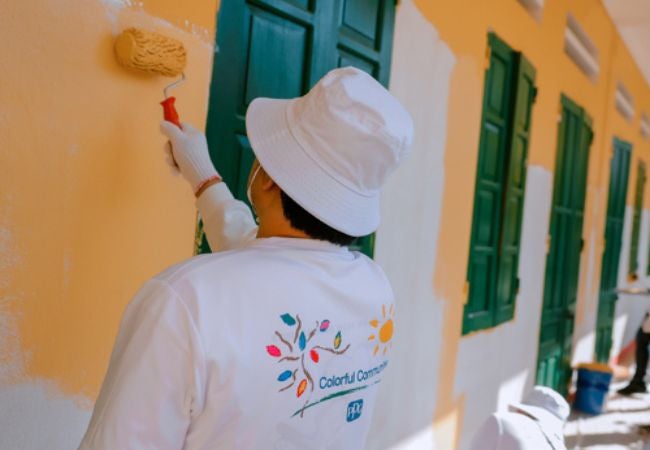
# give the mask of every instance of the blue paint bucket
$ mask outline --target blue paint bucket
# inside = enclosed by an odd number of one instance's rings
[[[606,397],[612,377],[612,371],[608,366],[601,364],[583,364],[578,367],[577,388],[575,400],[573,405],[574,409],[590,414],[595,415],[601,414],[604,406]]]

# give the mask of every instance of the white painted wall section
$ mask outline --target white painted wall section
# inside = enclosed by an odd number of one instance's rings
[[[463,338],[460,345],[454,391],[455,396],[465,395],[465,407],[461,431],[459,449],[467,449],[473,436],[473,431],[478,429],[485,419],[494,412],[506,410],[508,403],[519,401],[532,387],[535,381],[546,259],[546,239],[548,232],[552,194],[552,174],[541,166],[528,166],[525,202],[523,215],[519,272],[521,290],[516,301],[515,316],[513,320],[491,329],[473,333]]]
[[[2,427],[0,434],[0,449],[23,450],[45,449],[50,450],[71,450],[77,448],[85,431],[90,418],[90,401],[82,397],[74,398],[62,396],[51,383],[40,381],[32,381],[4,387],[0,390],[0,423]]]
[[[650,279],[647,272],[649,251],[648,250],[650,242],[650,211],[644,209],[641,213],[641,223],[639,239],[639,251],[638,256],[639,272],[638,270],[639,277],[639,281],[646,285]]]
[[[59,393],[54,385],[45,381],[25,379],[25,367],[29,363],[30,353],[22,347],[18,324],[20,316],[12,311],[18,310],[22,299],[22,293],[11,294],[13,271],[24,262],[18,243],[12,234],[10,220],[15,206],[10,194],[5,194],[0,203],[0,449],[5,450],[69,450],[77,448],[90,418],[90,402],[84,398],[68,398]]]
[[[598,234],[604,232],[602,228],[593,225],[583,237],[585,241],[584,254],[581,258],[581,262],[576,311],[573,338],[572,366],[574,366],[581,362],[591,362],[594,357],[595,335],[594,331],[596,325],[599,295],[600,278],[602,269],[601,265],[604,248],[602,244],[598,244]],[[590,203],[590,209],[585,211],[585,217],[590,216],[591,223],[598,224],[606,212],[602,205],[606,206],[607,199],[601,199],[606,194],[601,187],[593,186],[588,186],[588,194],[592,199]]]
[[[594,359],[595,337],[595,330],[599,297],[599,290],[601,263],[604,247],[597,245],[598,234],[603,232],[602,228],[592,226],[583,237],[585,241],[584,254],[580,259],[579,282],[572,345],[571,365],[575,366],[582,362],[590,362]],[[601,209],[601,205],[606,205],[606,200],[602,201],[603,191],[600,187],[588,186],[588,196],[592,197],[590,210],[585,210],[585,217],[589,215],[592,223],[599,223],[601,216],[606,213]]]
[[[397,8],[390,89],[412,115],[416,131],[411,155],[389,181],[382,195],[382,223],[376,235],[375,258],[385,270],[392,284],[397,299],[396,330],[391,358],[378,398],[367,448],[383,450],[393,445],[402,450],[433,448],[432,426],[442,343],[442,302],[433,294],[433,280],[444,185],[444,153],[447,124],[447,106],[450,78],[455,59],[448,47],[441,41],[437,32],[410,0],[403,0]]]
[[[629,286],[628,277],[629,259],[631,240],[632,225],[633,207],[626,205],[624,219],[623,233],[619,266],[618,271],[618,287],[624,287]]]

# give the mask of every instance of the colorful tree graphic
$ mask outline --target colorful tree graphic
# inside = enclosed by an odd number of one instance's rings
[[[323,341],[329,333],[330,327],[330,320],[316,321],[315,327],[307,331],[298,315],[293,316],[286,313],[279,317],[288,328],[284,333],[274,331],[280,341],[281,345],[267,345],[266,350],[271,357],[276,358],[278,363],[284,363],[286,368],[277,377],[278,382],[283,383],[278,392],[286,391],[294,386],[298,382],[296,389],[296,397],[300,397],[308,390],[313,393],[315,384],[309,369],[310,364],[318,364],[321,359],[321,353],[326,352],[336,355],[343,355],[350,347],[349,343],[341,349],[342,341],[341,331],[338,331],[332,340],[332,346],[314,345],[316,341]]]

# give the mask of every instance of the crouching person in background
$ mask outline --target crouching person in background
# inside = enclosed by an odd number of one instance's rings
[[[511,404],[507,412],[498,412],[491,415],[480,428],[472,440],[471,450],[530,450],[559,449],[566,450],[563,434],[563,428],[570,412],[570,407],[564,398],[558,393],[547,387],[535,386],[522,402]]]

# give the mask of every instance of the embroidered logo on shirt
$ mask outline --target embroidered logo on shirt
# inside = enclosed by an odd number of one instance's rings
[[[278,375],[277,380],[284,385],[279,388],[279,392],[285,391],[297,384],[295,391],[296,397],[301,397],[306,391],[313,392],[315,384],[309,369],[309,364],[318,364],[322,353],[326,352],[337,356],[345,353],[349,349],[350,343],[342,348],[342,335],[340,330],[332,337],[330,332],[330,321],[326,319],[321,321],[316,321],[313,328],[304,327],[299,315],[293,316],[288,312],[279,317],[289,329],[283,332],[274,331],[282,344],[282,349],[275,345],[267,345],[266,350],[269,355],[278,359],[278,363],[284,363],[287,368]]]
[[[368,338],[368,341],[378,341],[373,351],[373,355],[377,355],[381,348],[382,350],[382,355],[386,355],[389,348],[392,347],[392,338],[394,330],[394,323],[393,319],[394,313],[394,305],[391,305],[387,314],[385,305],[382,305],[382,320],[376,319],[370,321],[370,325],[378,331],[374,331]]]
[[[328,359],[342,355],[350,349],[350,343],[345,344],[341,329],[335,332],[329,320],[315,321],[315,326],[306,326],[298,314],[285,313],[279,316],[284,326],[273,332],[279,342],[266,346],[266,352],[283,367],[277,376],[277,381],[280,385],[278,392],[290,391],[297,398],[304,398],[304,403],[292,416],[303,417],[305,410],[323,403],[370,387],[380,382],[379,375],[386,367],[388,363],[385,359],[369,367],[361,367],[341,373],[327,374],[315,381],[312,374],[317,364],[324,358]],[[377,355],[381,347],[385,356],[393,334],[393,306],[386,314],[386,307],[382,305],[382,320],[370,320],[371,327],[377,328],[376,335],[369,336],[369,340],[377,339],[377,344],[372,355]],[[312,401],[312,396],[317,387],[320,393],[330,392],[323,396]],[[349,405],[360,415],[361,404]]]
[[[363,399],[360,399],[349,403],[347,407],[347,413],[346,418],[347,422],[351,422],[357,419],[361,416],[362,412],[363,404]]]

